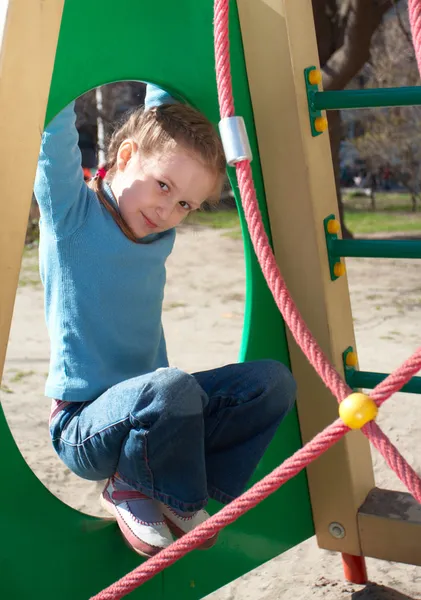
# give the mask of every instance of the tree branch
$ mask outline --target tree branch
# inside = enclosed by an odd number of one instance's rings
[[[400,2],[400,0],[392,0],[397,21],[401,30],[411,47],[413,45],[411,33],[407,30],[404,24],[401,13],[398,6]]]
[[[369,59],[371,40],[384,15],[393,5],[393,0],[347,0],[343,11],[347,25],[342,46],[338,48],[323,66],[323,84],[325,90],[338,90],[343,89],[362,68]]]

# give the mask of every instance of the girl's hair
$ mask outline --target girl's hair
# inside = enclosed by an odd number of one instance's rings
[[[194,158],[200,160],[207,169],[215,175],[215,188],[207,202],[214,206],[219,200],[225,175],[226,161],[221,141],[212,124],[200,112],[185,104],[177,103],[175,104],[165,104],[146,110],[142,107],[128,114],[128,118],[114,131],[109,142],[105,167],[106,173],[105,181],[111,181],[116,172],[116,164],[118,151],[121,144],[125,139],[131,138],[137,143],[140,154],[150,156],[156,153],[163,153],[170,151],[179,146],[191,153]],[[126,236],[133,241],[138,241],[134,233],[124,220],[119,212],[106,198],[102,189],[102,177],[96,176],[89,182],[89,186],[95,191],[100,201],[112,215],[117,224]]]

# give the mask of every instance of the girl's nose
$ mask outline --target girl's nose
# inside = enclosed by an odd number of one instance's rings
[[[170,216],[174,208],[173,203],[171,200],[167,199],[165,200],[160,202],[156,208],[156,212],[158,216],[162,221],[166,221]]]

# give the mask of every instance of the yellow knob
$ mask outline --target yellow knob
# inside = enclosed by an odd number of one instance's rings
[[[308,74],[308,80],[311,85],[319,85],[322,81],[322,72],[318,69],[312,69]]]
[[[378,413],[378,408],[374,401],[368,395],[360,393],[353,393],[342,401],[339,406],[339,415],[343,422],[351,429],[360,429],[367,423],[375,419]]]
[[[317,132],[322,133],[327,130],[328,126],[328,122],[326,117],[317,117],[314,121],[314,126]]]
[[[353,367],[357,366],[358,360],[358,358],[356,352],[351,351],[346,355],[346,359],[345,360],[346,366]]]
[[[346,270],[344,263],[340,262],[336,262],[338,263],[335,263],[333,270],[335,276],[339,278],[345,274]]]
[[[329,234],[335,234],[339,233],[340,229],[340,224],[338,220],[334,219],[330,219],[327,223],[327,229]]]

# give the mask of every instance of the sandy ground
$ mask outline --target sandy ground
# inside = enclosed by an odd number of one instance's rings
[[[210,368],[236,360],[241,338],[245,285],[242,244],[218,231],[202,228],[186,227],[180,231],[175,250],[168,263],[168,287],[165,300],[164,320],[171,363],[188,371]],[[52,451],[48,438],[47,423],[50,403],[42,394],[48,366],[49,347],[43,316],[43,293],[38,279],[36,257],[29,255],[24,259],[0,397],[14,435],[23,454],[40,479],[62,500],[79,509],[92,514],[101,514],[97,502],[99,485],[78,479],[62,466]],[[285,600],[295,599],[358,600],[421,600],[421,568],[368,559],[371,583],[367,586],[344,584],[339,556],[318,549],[315,542],[311,539],[211,595],[208,600]],[[352,260],[347,261],[360,362],[364,369],[386,371],[398,366],[421,342],[421,294],[420,261]],[[415,468],[421,474],[421,403],[418,396],[399,394],[382,409],[380,423]],[[403,490],[396,476],[383,464],[383,459],[375,454],[374,459],[377,486]],[[13,408],[19,403],[19,412]]]

